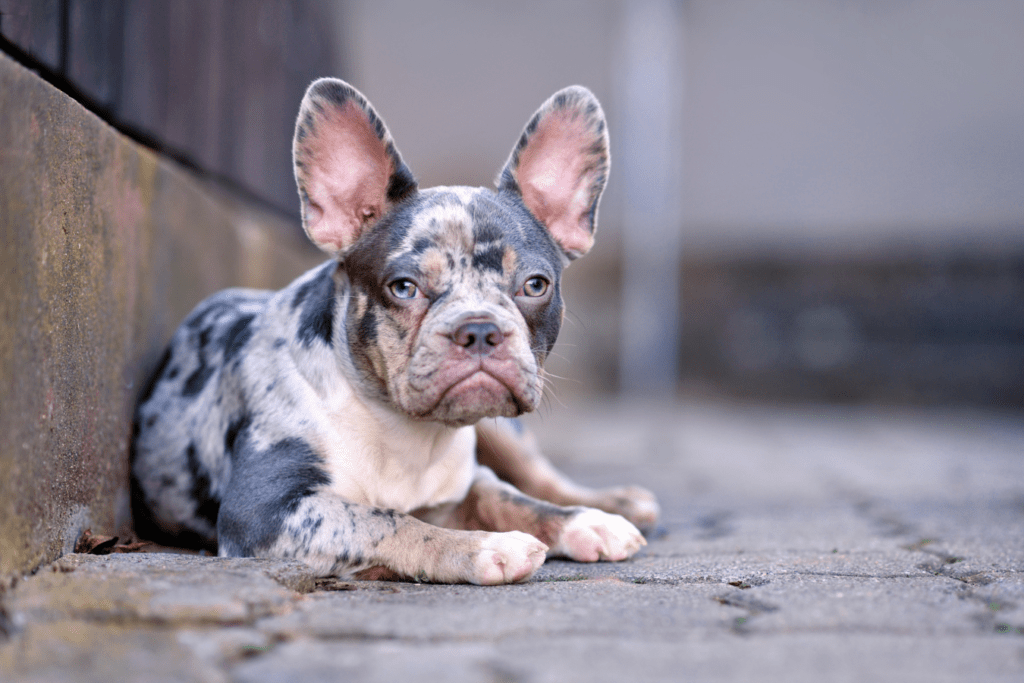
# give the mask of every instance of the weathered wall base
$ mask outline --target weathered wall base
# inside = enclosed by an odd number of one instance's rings
[[[94,533],[114,534],[127,525],[127,457],[132,403],[175,326],[194,305],[213,290],[232,285],[278,288],[321,259],[288,222],[245,206],[120,135],[69,98],[0,53],[0,397],[0,579],[29,570],[71,549],[80,532],[91,526]]]

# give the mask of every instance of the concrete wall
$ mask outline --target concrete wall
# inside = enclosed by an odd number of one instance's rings
[[[322,259],[296,236],[295,226],[279,217],[258,213],[120,135],[68,97],[0,54],[0,395],[0,579],[29,570],[71,549],[83,529],[105,534],[124,533],[128,525],[127,459],[132,403],[177,323],[203,296],[226,286],[279,287]]]

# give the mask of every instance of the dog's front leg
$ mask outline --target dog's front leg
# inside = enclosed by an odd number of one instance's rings
[[[289,558],[298,559],[311,566],[317,575],[347,577],[392,576],[439,583],[470,583],[489,585],[526,581],[544,561],[547,547],[535,538],[522,532],[495,533],[446,529],[428,524],[407,514],[348,502],[329,492],[313,492],[294,502],[292,511],[280,516],[266,504],[274,501],[259,501],[260,491],[251,491],[245,500],[224,502],[218,522],[221,555]]]
[[[477,456],[480,463],[490,468],[500,477],[528,495],[563,506],[587,506],[623,516],[646,533],[656,528],[660,510],[657,500],[653,493],[639,486],[624,486],[594,489],[578,485],[559,472],[541,452],[534,437],[515,419],[498,418],[493,420],[483,420],[476,426],[478,438]]]
[[[452,511],[447,519],[437,519],[438,523],[465,529],[478,529],[504,532],[519,530],[539,539],[550,548],[549,555],[560,556],[583,562],[624,560],[638,551],[646,542],[637,528],[624,517],[597,509],[579,506],[563,507],[528,496],[500,479],[487,467],[479,467],[475,479],[465,500]]]

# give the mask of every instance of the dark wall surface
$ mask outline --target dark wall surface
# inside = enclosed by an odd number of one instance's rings
[[[209,0],[202,2],[167,2],[163,0],[0,0],[0,34],[10,44],[69,85],[73,95],[109,122],[169,156],[219,176],[285,212],[297,216],[297,199],[289,160],[295,113],[307,85],[317,77],[338,74],[337,5],[306,0]]]

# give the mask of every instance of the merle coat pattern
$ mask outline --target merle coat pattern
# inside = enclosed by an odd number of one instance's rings
[[[311,84],[300,108],[293,149],[304,230],[332,258],[276,293],[230,288],[200,303],[179,328],[136,412],[132,470],[134,516],[139,532],[155,540],[206,546],[225,556],[298,557],[324,576],[413,578],[419,580],[489,584],[527,580],[549,554],[585,561],[627,559],[645,543],[636,526],[653,526],[659,509],[652,495],[636,486],[594,490],[577,486],[555,471],[514,418],[537,407],[544,389],[543,363],[556,340],[564,311],[559,286],[563,267],[590,249],[609,163],[604,114],[590,91],[574,86],[553,95],[530,120],[498,178],[497,190],[461,187],[418,188],[382,121],[359,92],[340,80],[322,79]]]

